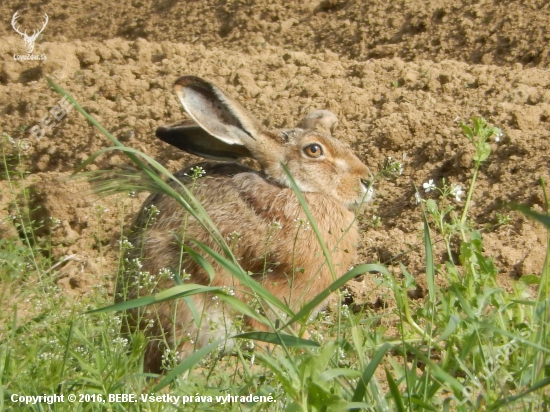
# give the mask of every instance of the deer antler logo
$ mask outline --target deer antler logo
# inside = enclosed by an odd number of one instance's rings
[[[18,25],[16,24],[16,20],[19,18],[18,11],[16,11],[12,18],[12,26],[16,32],[22,36],[29,54],[33,52],[36,40],[40,34],[45,28],[48,22],[49,18],[47,14],[45,14],[45,21],[41,29],[37,31],[38,30],[33,30],[33,34],[31,36],[27,35],[27,32],[21,32]]]

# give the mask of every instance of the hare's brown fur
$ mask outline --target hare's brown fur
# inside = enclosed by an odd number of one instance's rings
[[[318,132],[299,129],[278,133],[263,131],[218,89],[207,84],[228,103],[229,111],[234,112],[239,121],[233,121],[247,133],[234,136],[245,141],[244,146],[261,165],[260,171],[235,163],[219,163],[207,162],[199,164],[206,173],[194,182],[194,195],[200,202],[223,237],[239,236],[233,251],[242,268],[274,295],[295,311],[331,284],[334,280],[314,231],[310,228],[308,220],[282,169],[281,163],[285,164],[301,189],[331,256],[338,277],[346,272],[355,261],[358,236],[353,208],[364,200],[367,192],[362,182],[370,178],[370,172],[348,148],[329,136]],[[181,261],[181,238],[187,246],[194,248],[186,239],[196,239],[218,252],[220,248],[200,223],[187,214],[176,200],[166,195],[154,194],[147,199],[134,225],[133,243],[135,256],[142,255],[142,271],[156,277],[163,268],[182,269],[190,276],[189,283],[231,288],[238,299],[251,304],[253,298],[249,291],[219,265],[211,261],[216,275],[212,281],[208,275],[193,259],[186,257]],[[235,332],[235,314],[212,295],[203,294],[191,296],[197,311],[206,315],[199,328],[187,303],[170,301],[141,309],[143,329],[152,319],[151,340],[147,348],[145,360],[146,369],[156,371],[160,370],[162,353],[167,345],[176,349],[182,359],[212,339],[222,338]],[[131,277],[126,279],[130,298],[145,295],[152,291],[139,288],[139,279]],[[316,143],[324,158],[307,158],[303,148]],[[171,278],[159,278],[153,293],[175,285]],[[175,176],[186,185],[191,185],[188,168]],[[149,223],[147,207],[153,205],[160,211],[159,215]],[[221,126],[210,126],[208,121],[198,117],[201,127],[209,131]],[[250,320],[244,320],[251,329],[266,328]],[[233,150],[222,142],[221,153]],[[202,143],[191,150],[204,151]],[[136,320],[139,315],[136,309],[131,314]],[[201,111],[208,105],[199,101]],[[273,313],[266,313],[272,320],[277,316]],[[212,96],[205,92],[205,101]],[[194,110],[185,107],[192,116]],[[202,91],[200,83],[196,90]]]

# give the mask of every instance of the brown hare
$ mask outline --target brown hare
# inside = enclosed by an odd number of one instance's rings
[[[317,111],[305,118],[300,124],[303,128],[273,131],[264,130],[260,122],[216,85],[196,77],[186,76],[178,79],[174,85],[177,96],[191,119],[171,127],[160,127],[156,133],[158,138],[184,151],[209,159],[220,160],[255,159],[260,166],[258,170],[233,162],[205,162],[198,164],[204,172],[203,176],[192,180],[192,166],[174,175],[186,185],[193,183],[193,194],[200,202],[224,238],[236,239],[234,254],[242,268],[274,295],[295,311],[334,281],[316,237],[283,169],[285,165],[305,198],[331,255],[338,276],[344,274],[354,262],[359,238],[355,222],[355,209],[371,197],[370,183],[372,176],[369,170],[349,148],[329,135],[338,120],[331,112]],[[230,288],[238,298],[248,303],[252,300],[251,293],[220,266],[211,261],[216,274],[213,279],[189,256],[182,253],[181,243],[194,248],[186,239],[195,239],[220,252],[220,248],[203,227],[172,197],[157,192],[146,200],[135,222],[133,235],[134,257],[140,257],[141,273],[147,273],[154,282],[153,293],[176,285],[170,276],[163,276],[168,271],[185,273],[186,282],[198,284]],[[140,326],[151,338],[145,353],[145,370],[160,372],[162,355],[169,346],[183,359],[213,339],[223,338],[238,332],[235,326],[236,315],[211,294],[192,295],[193,310],[183,300],[169,301],[140,309]],[[134,274],[126,277],[127,298],[135,298],[153,292],[140,286],[140,278]],[[250,319],[244,319],[245,324],[253,330],[265,330],[264,326]],[[150,220],[151,205],[157,209],[159,215]],[[204,321],[197,322],[192,313],[204,314]],[[275,313],[265,313],[271,320],[276,318]],[[139,312],[135,310],[129,315],[135,319]],[[321,128],[316,127],[315,119],[321,120]]]

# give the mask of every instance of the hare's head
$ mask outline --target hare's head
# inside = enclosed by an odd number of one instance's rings
[[[305,193],[311,192],[327,195],[349,208],[353,208],[370,199],[372,192],[370,188],[372,176],[369,170],[347,146],[327,134],[337,123],[336,117],[328,111],[317,111],[307,116],[300,125],[307,128],[300,128],[278,131],[267,131],[262,128],[259,121],[245,111],[240,104],[215,85],[197,77],[186,76],[178,79],[175,84],[176,94],[186,111],[192,119],[175,126],[158,128],[156,134],[162,140],[190,153],[206,158],[218,160],[232,160],[248,157],[258,161],[267,178],[285,187],[291,187],[282,165],[286,166],[301,191]],[[319,121],[327,133],[314,130]]]

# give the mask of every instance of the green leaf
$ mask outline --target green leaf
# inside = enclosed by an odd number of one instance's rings
[[[451,315],[445,328],[439,337],[438,336],[437,342],[445,340],[451,335],[453,334],[457,327],[460,323],[461,320],[459,316],[452,314],[454,315]]]
[[[429,199],[427,200],[426,201],[426,206],[428,210],[431,214],[436,214],[438,211],[437,203],[433,199]]]
[[[538,275],[530,274],[528,275],[522,275],[520,279],[519,278],[519,282],[523,283],[527,285],[539,285],[541,281],[541,279]]]
[[[487,142],[479,142],[478,147],[477,145],[476,155],[474,156],[474,160],[479,163],[484,162],[490,156],[491,150],[490,144]]]
[[[463,133],[469,140],[473,141],[473,133],[471,128],[466,124],[465,123],[461,123],[460,125],[462,129]]]
[[[400,266],[403,274],[404,280],[404,286],[406,290],[416,289],[416,281],[415,279],[401,262],[400,261]]]

